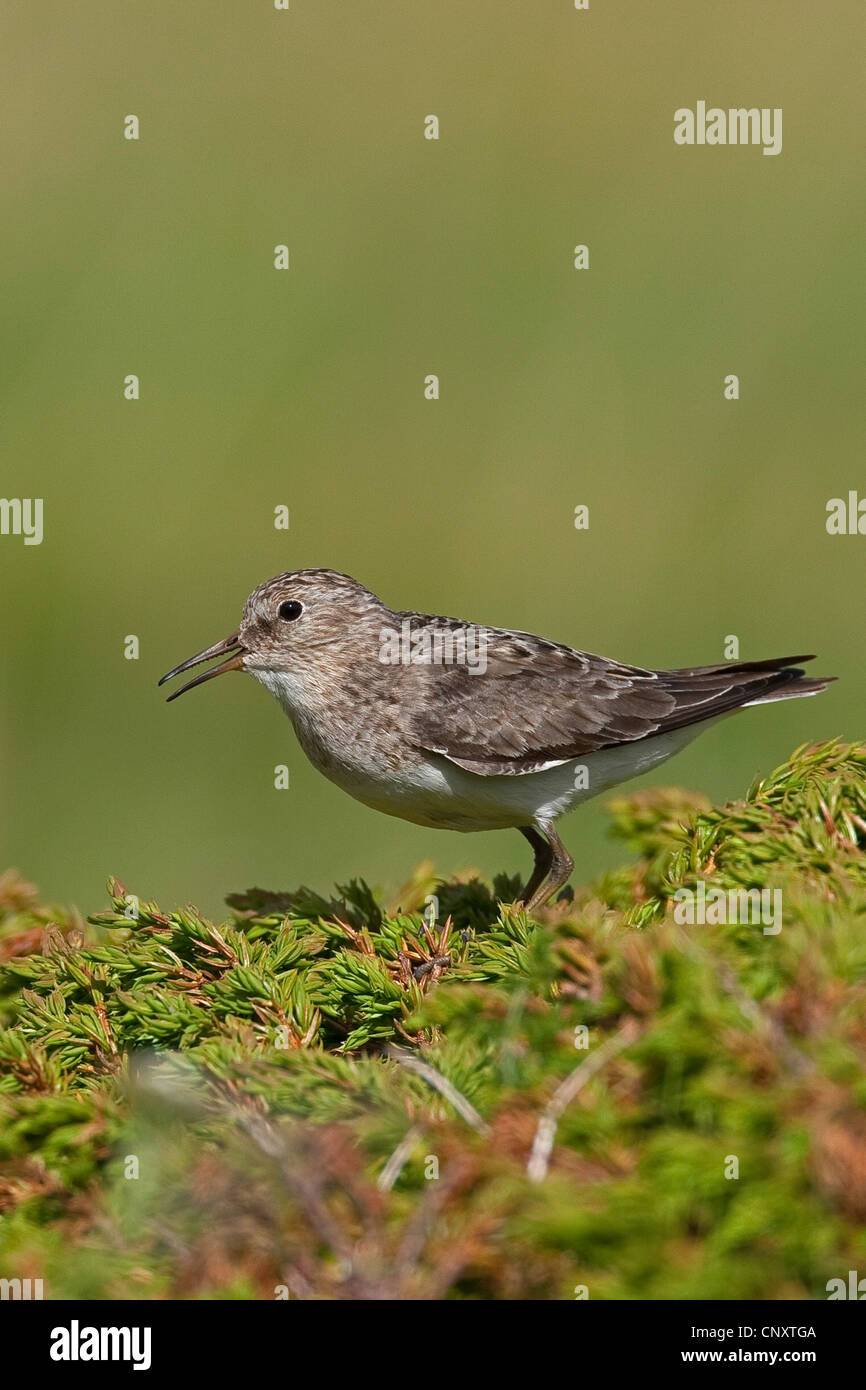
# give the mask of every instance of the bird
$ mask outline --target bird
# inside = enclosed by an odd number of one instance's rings
[[[227,671],[247,671],[274,696],[290,720],[305,755],[328,779],[367,806],[425,827],[469,832],[516,828],[530,844],[535,861],[521,900],[528,914],[537,911],[562,889],[575,865],[555,827],[560,817],[582,802],[661,764],[719,719],[750,706],[818,694],[836,677],[808,677],[799,665],[813,656],[784,657],[664,670],[624,664],[524,632],[411,611],[392,610],[368,588],[347,574],[322,568],[288,571],[263,582],[249,595],[237,630],[166,672],[159,685],[205,662],[222,658],[169,695],[169,701]]]

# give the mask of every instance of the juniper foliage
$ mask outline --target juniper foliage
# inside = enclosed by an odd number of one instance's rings
[[[585,1288],[592,1298],[826,1297],[825,1282],[866,1263],[866,746],[834,742],[802,748],[740,800],[719,808],[678,791],[639,792],[612,802],[612,829],[638,859],[527,919],[513,881],[436,883],[427,869],[418,872],[393,913],[360,881],[325,898],[310,890],[233,894],[230,920],[214,924],[192,907],[166,912],[110,880],[110,906],[85,922],[77,912],[47,907],[11,872],[0,878],[0,1273],[45,1278],[48,1297],[569,1298]],[[780,888],[783,930],[768,936],[756,922],[685,927],[676,920],[674,894],[701,882],[719,888]],[[435,888],[440,920],[431,926],[422,907]]]

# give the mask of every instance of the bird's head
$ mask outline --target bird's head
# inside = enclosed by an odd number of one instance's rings
[[[349,651],[360,636],[376,633],[389,610],[369,589],[350,577],[332,570],[310,569],[283,573],[258,586],[247,599],[239,628],[225,638],[184,661],[161,678],[160,684],[207,661],[220,658],[217,664],[203,671],[167,698],[173,700],[190,689],[230,670],[244,670],[268,683],[268,676],[296,672],[331,655],[336,647]]]

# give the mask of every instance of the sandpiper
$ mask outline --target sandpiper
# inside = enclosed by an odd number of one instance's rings
[[[800,656],[659,671],[623,664],[525,633],[412,612],[393,611],[359,581],[330,569],[304,569],[275,576],[252,591],[236,631],[167,672],[159,684],[210,659],[224,658],[173,693],[169,700],[229,670],[248,671],[278,699],[310,761],[328,778],[365,804],[417,824],[463,831],[518,828],[534,849],[534,867],[522,897],[528,911],[537,910],[567,881],[574,864],[554,828],[558,818],[578,804],[665,761],[716,720],[742,707],[819,693],[834,677],[808,678],[796,664],[813,658]]]

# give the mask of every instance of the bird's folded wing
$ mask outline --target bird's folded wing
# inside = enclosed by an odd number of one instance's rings
[[[411,729],[417,747],[442,755],[463,768],[482,775],[522,774],[538,771],[600,749],[649,737],[718,716],[756,699],[767,690],[802,673],[783,668],[799,658],[655,672],[622,664],[525,635],[478,628],[484,660],[476,665],[432,665],[422,669],[427,698],[418,698]]]

